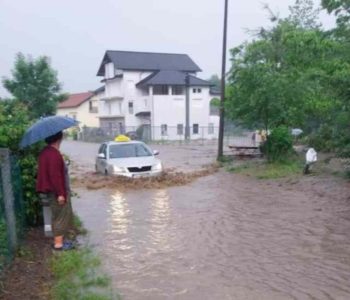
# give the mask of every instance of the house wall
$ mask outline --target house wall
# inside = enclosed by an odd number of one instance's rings
[[[174,140],[183,138],[183,135],[178,135],[177,128],[177,124],[183,124],[183,132],[185,131],[186,119],[186,95],[152,95],[154,113],[153,116],[152,125],[155,129],[152,137],[157,140],[160,139],[165,139]],[[190,125],[191,129],[190,131],[191,139],[210,138],[216,138],[216,132],[212,133],[208,130],[209,125],[215,127],[217,122],[216,118],[211,118],[209,114],[211,96],[210,96],[208,87],[190,87]],[[163,125],[167,125],[167,135],[162,134],[160,127]],[[193,127],[194,124],[198,124],[199,128],[198,133],[194,133]],[[194,93],[193,89],[201,88],[201,93]]]
[[[136,84],[146,77],[153,73],[152,72],[130,71],[122,71],[122,77],[106,80],[105,94],[99,102],[100,117],[104,119],[107,117],[114,117],[123,118],[127,130],[134,130],[142,124],[149,124],[153,127],[156,128],[153,133],[153,139],[166,139],[175,140],[184,137],[177,134],[177,125],[182,124],[185,129],[185,95],[172,95],[169,88],[169,95],[154,95],[136,87]],[[194,123],[199,125],[199,134],[193,134],[193,129],[191,129],[191,138],[213,138],[217,137],[216,131],[213,135],[208,133],[208,126],[218,126],[217,119],[210,116],[210,101],[212,98],[209,92],[209,87],[190,87],[190,125],[192,128]],[[134,116],[139,112],[147,112],[151,112],[151,119]],[[165,123],[168,128],[168,133],[166,136],[162,135],[160,127]],[[111,75],[110,63],[106,67],[106,79]],[[129,102],[133,102],[133,111],[129,112]],[[201,88],[201,93],[194,93],[193,89]]]
[[[106,81],[105,94],[99,104],[101,117],[112,116],[124,117],[126,127],[137,127],[148,121],[135,116],[136,113],[140,111],[146,111],[150,109],[149,103],[150,101],[149,96],[145,94],[142,90],[136,88],[136,84],[151,74],[151,72],[123,71],[123,77]],[[129,113],[129,102],[133,102],[133,113]],[[116,96],[119,99],[115,99]],[[103,98],[107,98],[104,101]]]
[[[85,126],[90,127],[98,127],[99,125],[98,113],[90,113],[89,106],[89,101],[86,101],[79,106],[80,107],[66,108],[58,108],[57,111],[56,115],[67,116],[72,117],[79,121],[79,127]]]

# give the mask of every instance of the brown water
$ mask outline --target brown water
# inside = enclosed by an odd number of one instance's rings
[[[105,268],[112,277],[113,285],[126,300],[189,299],[219,299],[350,299],[350,205],[348,185],[340,186],[336,183],[327,186],[327,180],[321,186],[315,181],[285,185],[277,182],[260,181],[221,172],[214,175],[202,178],[187,186],[156,190],[133,191],[125,193],[103,190],[93,191],[79,190],[80,198],[75,200],[74,207],[91,233],[90,240],[103,259]]]

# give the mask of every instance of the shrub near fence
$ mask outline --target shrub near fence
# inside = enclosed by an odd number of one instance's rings
[[[18,244],[18,240],[22,237],[25,225],[25,219],[23,205],[21,178],[19,163],[16,157],[10,156],[9,149],[0,149],[0,272],[8,262],[10,262],[14,255]]]

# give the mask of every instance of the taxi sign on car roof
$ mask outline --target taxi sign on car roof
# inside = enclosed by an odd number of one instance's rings
[[[118,135],[115,139],[114,141],[117,142],[129,142],[130,140],[130,138],[124,135]]]

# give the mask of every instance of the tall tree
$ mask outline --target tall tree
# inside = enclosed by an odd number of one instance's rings
[[[207,81],[208,81],[212,84],[213,84],[216,90],[220,91],[221,85],[221,80],[217,74],[213,74]]]
[[[230,93],[227,110],[233,120],[240,121],[250,127],[262,127],[270,129],[281,125],[306,127],[311,126],[316,127],[322,122],[330,118],[329,111],[336,106],[334,91],[330,85],[329,80],[332,69],[338,62],[339,43],[326,36],[319,29],[304,29],[288,19],[279,21],[271,30],[262,30],[257,39],[231,50],[232,62],[230,81]]]
[[[319,8],[315,9],[313,0],[296,0],[294,4],[295,5],[290,6],[289,8],[290,14],[288,18],[290,22],[294,24],[303,28],[311,29],[316,28],[320,28],[321,24],[319,22],[319,14],[320,10]]]
[[[48,57],[43,56],[36,59],[29,57],[26,58],[21,52],[16,57],[14,68],[12,71],[12,78],[3,78],[3,86],[19,101],[27,106],[31,118],[37,118],[42,116],[54,114],[58,103],[65,99],[65,95],[60,93],[61,87],[57,78],[57,72],[52,68]]]
[[[349,26],[350,16],[350,1],[348,0],[322,0],[322,7],[326,9],[330,14],[334,13],[337,19],[338,26],[347,27]]]

